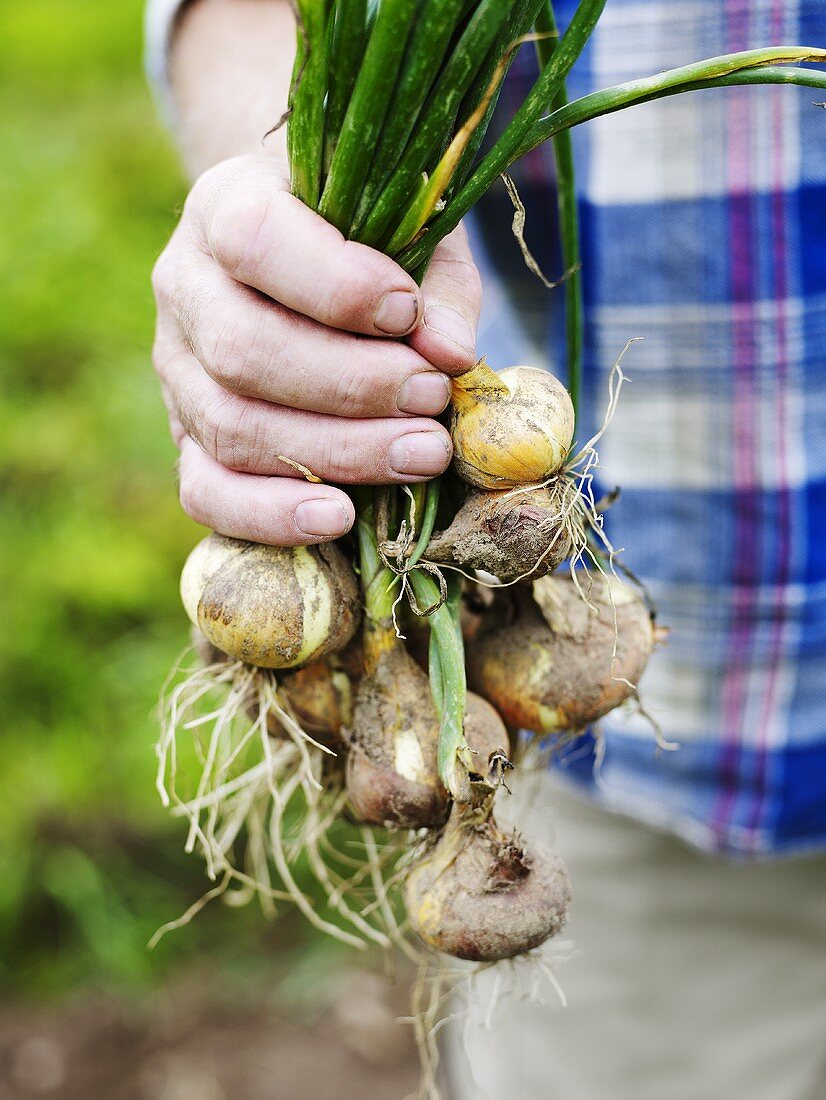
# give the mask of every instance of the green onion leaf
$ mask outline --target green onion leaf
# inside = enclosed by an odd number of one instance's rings
[[[323,217],[349,237],[351,225],[399,73],[399,69],[407,40],[417,15],[418,0],[383,0],[379,8],[347,111],[343,121],[319,208]]]

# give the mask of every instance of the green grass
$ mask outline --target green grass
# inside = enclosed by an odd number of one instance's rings
[[[173,473],[175,456],[149,354],[154,321],[148,272],[175,223],[186,190],[173,151],[156,118],[141,68],[141,3],[137,0],[32,0],[24,4],[0,2],[5,48],[0,77],[0,278],[0,589],[0,987],[30,993],[55,993],[90,982],[130,986],[151,983],[178,961],[203,950],[234,955],[240,942],[259,942],[263,922],[253,908],[242,914],[221,908],[150,954],[144,944],[157,925],[177,914],[206,887],[198,861],[181,853],[182,831],[163,814],[154,792],[154,708],[160,683],[188,636],[176,589],[180,566],[199,531],[179,510]]]

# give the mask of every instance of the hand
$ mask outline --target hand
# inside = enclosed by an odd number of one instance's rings
[[[179,455],[181,505],[193,519],[224,534],[277,545],[311,544],[344,535],[354,521],[354,507],[345,492],[331,484],[309,484],[292,462],[301,464],[327,483],[412,483],[439,475],[451,460],[449,433],[433,419],[448,405],[450,376],[471,368],[482,290],[462,231],[441,242],[421,290],[396,263],[371,248],[349,241],[290,194],[286,165],[275,157],[245,156],[223,162],[202,175],[191,190],[180,222],[152,273],[159,314],[153,354]]]

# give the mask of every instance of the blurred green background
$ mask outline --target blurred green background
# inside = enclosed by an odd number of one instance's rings
[[[57,996],[91,983],[116,990],[144,990],[190,958],[222,958],[243,974],[273,935],[253,905],[244,914],[215,905],[203,918],[150,953],[145,946],[154,929],[186,908],[207,886],[199,860],[182,854],[183,827],[166,819],[154,791],[155,708],[160,685],[189,636],[177,595],[177,573],[199,529],[179,511],[174,476],[175,455],[149,357],[154,319],[148,272],[175,223],[186,190],[176,157],[154,111],[141,69],[141,0],[34,0],[23,5],[1,2],[4,60],[0,69],[0,260],[4,300],[0,312],[0,505],[2,733],[0,751],[0,989],[27,996]],[[287,922],[292,936],[304,936],[297,922]]]
[[[0,0],[0,608],[0,1100],[48,1096],[79,1100],[299,1100],[311,1074],[319,1095],[400,1097],[417,1079],[411,1035],[394,1022],[406,1003],[376,975],[353,969],[353,952],[315,934],[291,911],[268,923],[255,903],[239,911],[217,902],[150,952],[146,944],[157,927],[178,916],[210,886],[198,858],[183,853],[185,829],[162,810],[154,786],[157,695],[170,667],[188,642],[188,626],[176,593],[180,566],[201,532],[178,508],[172,444],[150,358],[154,313],[149,278],[153,262],[175,225],[187,188],[170,142],[158,120],[142,72],[142,0]]]
[[[176,573],[197,529],[177,508],[173,471],[174,455],[149,357],[154,316],[147,273],[173,225],[184,187],[174,154],[155,117],[141,71],[141,0],[37,0],[1,5],[5,56],[0,72],[0,260],[4,301],[0,314],[0,493],[2,735],[0,744],[0,984],[7,990],[53,994],[88,980],[130,985],[148,981],[193,939],[150,954],[144,944],[155,926],[179,910],[198,883],[199,870],[175,855],[175,840],[153,793],[153,708],[162,678],[187,636],[176,599]]]

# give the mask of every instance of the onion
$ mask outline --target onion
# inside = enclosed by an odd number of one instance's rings
[[[581,522],[580,515],[569,506],[564,493],[555,486],[493,492],[474,491],[470,494],[447,529],[435,535],[428,545],[426,558],[437,563],[449,562],[472,569],[485,570],[506,583],[528,575],[539,577],[557,568],[571,552],[573,526]]]
[[[405,828],[431,828],[443,826],[449,811],[449,796],[438,775],[437,760],[440,724],[427,676],[408,653],[403,644],[394,637],[378,655],[373,668],[358,687],[347,761],[347,787],[353,813],[364,823]],[[465,735],[479,773],[484,773],[491,753],[508,750],[508,735],[498,715],[485,701],[469,694],[465,719]]]
[[[543,578],[533,584],[534,599],[522,596],[510,605],[511,621],[482,628],[468,650],[468,673],[470,685],[492,703],[510,726],[544,735],[562,732],[579,732],[632,696],[659,634],[645,605],[631,588],[614,579],[583,578],[584,599],[569,576]]]
[[[278,684],[283,700],[287,703],[300,728],[329,748],[338,748],[343,745],[342,730],[352,724],[354,688],[350,668],[358,663],[351,658],[343,665],[344,654],[337,654],[331,657],[322,658],[298,669],[285,671],[278,676]],[[202,666],[220,665],[232,659],[211,644],[198,627],[192,625],[191,630],[192,643]],[[284,736],[282,720],[273,710],[267,714],[267,724],[270,734],[277,737]],[[258,698],[250,699],[247,710],[250,718],[255,719],[258,714]],[[357,649],[354,641],[348,648],[348,653]],[[354,676],[357,681],[360,677],[360,672]]]
[[[455,469],[463,480],[480,488],[503,489],[544,482],[560,471],[570,451],[574,428],[574,411],[570,396],[561,382],[548,372],[527,366],[512,366],[497,374],[482,360],[474,369],[452,381],[451,425]]]
[[[355,574],[341,551],[331,543],[313,547],[279,548],[229,538],[212,533],[195,547],[185,564],[181,579],[181,597],[188,616],[211,644],[232,657],[263,668],[294,668],[342,648],[356,632],[361,616],[358,587]]]
[[[330,658],[323,658],[299,669],[287,673],[279,678],[280,692],[302,730],[328,747],[336,749],[343,744],[343,730],[352,723],[353,711],[353,686],[347,673],[342,669],[335,667]],[[280,721],[277,715],[271,713],[268,717],[268,727],[271,733],[280,731]]]
[[[205,667],[223,663],[232,660],[229,656],[213,645],[205,636],[197,625],[191,623],[190,630],[190,638],[193,649],[201,665]]]
[[[570,899],[570,884],[565,866],[555,855],[537,845],[526,848],[523,839],[515,833],[504,834],[490,817],[480,822],[457,806],[442,836],[409,873],[404,886],[404,898],[411,927],[427,944],[449,955],[466,960],[489,962],[516,956],[542,944],[564,926]]]

